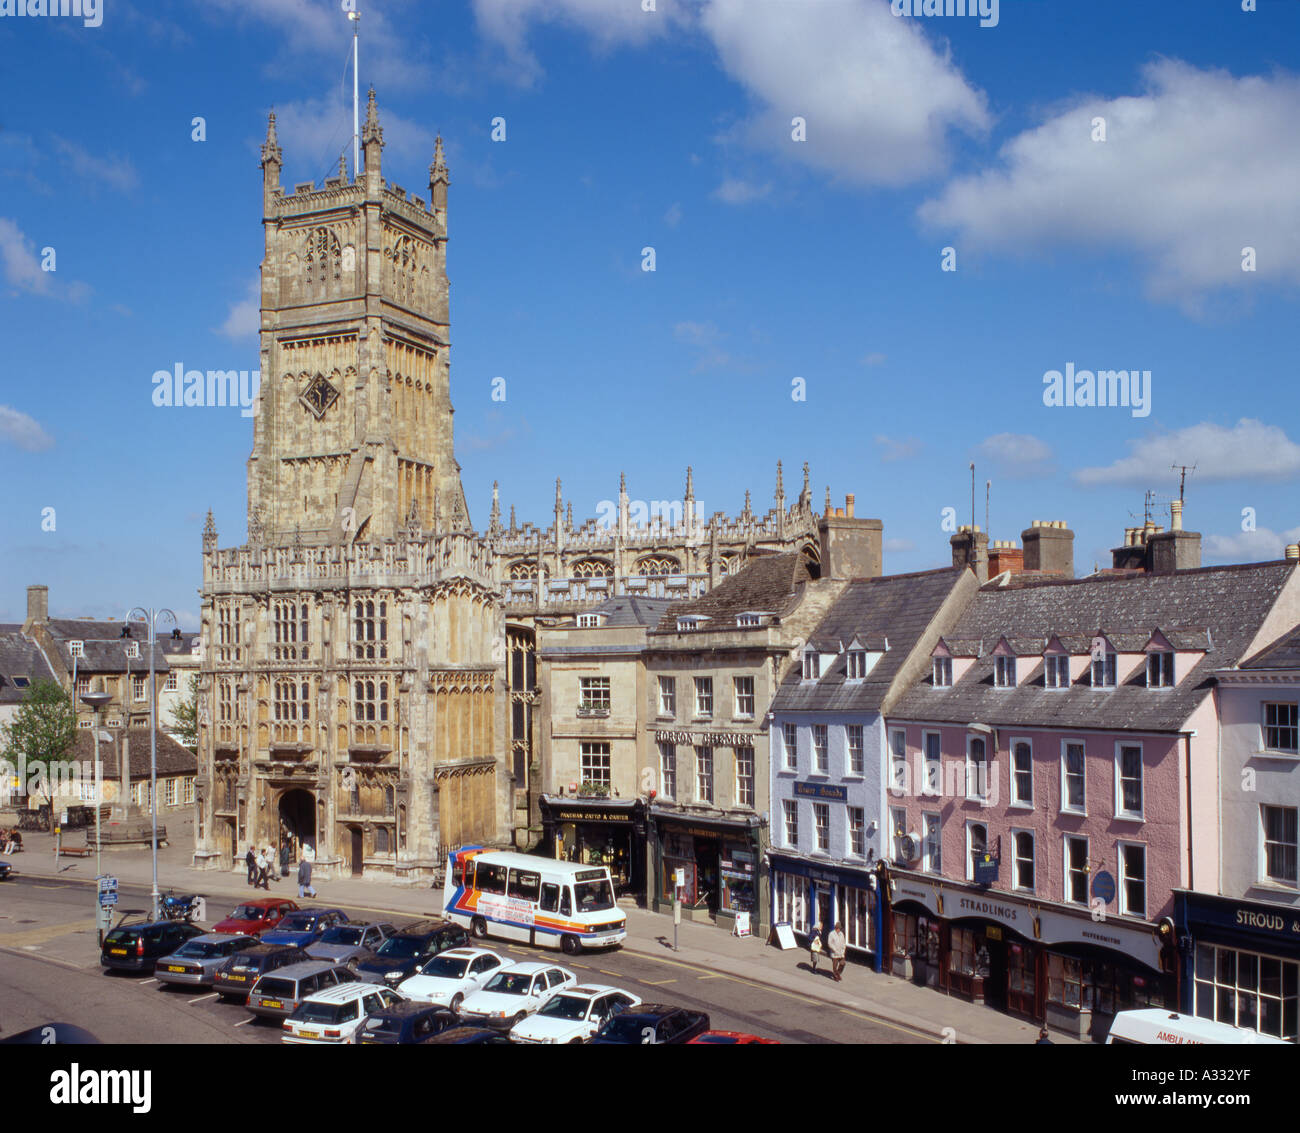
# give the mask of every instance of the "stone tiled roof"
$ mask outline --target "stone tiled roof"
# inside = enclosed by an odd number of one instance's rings
[[[813,638],[849,643],[855,636],[867,643],[888,639],[889,648],[860,682],[847,680],[847,653],[839,654],[817,681],[803,681],[797,665],[788,673],[774,697],[773,711],[878,711],[903,665],[967,568],[947,568],[933,571],[850,581],[814,632]]]
[[[81,619],[51,619],[46,625],[59,650],[62,663],[71,671],[73,660],[68,643],[74,640],[83,641],[83,656],[77,660],[79,672],[125,673],[128,667],[125,646],[132,639],[139,643],[139,657],[130,659],[129,668],[133,674],[148,671],[150,656],[150,642],[141,639],[144,632],[143,625],[132,625],[132,638],[121,637],[123,623],[105,620]],[[153,663],[156,672],[166,672],[169,668],[164,650],[154,642]]]
[[[182,631],[179,637],[173,637],[170,633],[158,634],[156,640],[159,648],[169,656],[179,655],[187,657],[191,656],[195,642],[200,635],[196,632],[186,632]]]
[[[1241,663],[1240,669],[1300,669],[1300,626],[1297,627],[1252,657]]]
[[[678,617],[693,615],[708,616],[717,627],[736,628],[736,615],[756,611],[767,612],[779,615],[794,604],[801,585],[810,579],[804,556],[800,551],[752,557],[745,567],[696,600],[672,605],[660,621],[657,632],[675,632]]]
[[[197,756],[160,729],[157,733],[157,772],[158,776],[197,773]],[[132,780],[147,779],[150,775],[150,734],[147,728],[129,730],[130,758],[130,776]],[[102,777],[108,780],[119,776],[118,753],[122,729],[100,728],[102,732],[111,733],[114,737],[113,744],[101,739],[99,753],[103,766]],[[94,763],[94,744],[93,729],[79,729],[71,757],[82,763]]]
[[[40,680],[55,680],[55,676],[37,645],[19,632],[20,626],[0,627],[7,632],[0,632],[0,704],[16,704],[22,701],[26,691],[14,680],[25,678],[31,685]]]
[[[1166,575],[1105,575],[1010,588],[984,586],[953,630],[953,639],[984,641],[985,652],[951,688],[934,688],[930,674],[907,691],[894,708],[894,716],[946,722],[1077,728],[1118,728],[1163,731],[1178,730],[1211,688],[1213,670],[1237,663],[1297,567],[1291,563],[1265,563],[1195,569]],[[1116,644],[1118,638],[1140,652],[1153,630],[1165,626],[1192,627],[1186,636],[1162,629],[1172,640],[1176,635],[1197,651],[1213,645],[1189,672],[1181,672],[1173,689],[1148,689],[1144,669],[1115,689],[1093,689],[1087,674],[1065,690],[1045,688],[1041,663],[1022,673],[1015,689],[994,688],[992,647],[1001,635],[1049,638],[1054,633],[1073,646],[1091,638],[1100,628]]]
[[[626,595],[608,599],[594,606],[587,612],[605,615],[604,625],[609,627],[642,626],[654,626],[658,624],[666,612],[674,603],[673,599],[645,597]]]

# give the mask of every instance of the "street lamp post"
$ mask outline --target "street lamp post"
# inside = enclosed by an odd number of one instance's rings
[[[157,732],[157,711],[154,664],[154,650],[157,619],[165,615],[174,625],[178,625],[175,613],[167,608],[160,609],[136,607],[127,614],[126,622],[130,622],[138,613],[140,620],[145,622],[148,630],[149,670],[148,692],[150,705],[150,754],[151,774],[150,785],[152,880],[151,905],[151,919],[155,921],[159,918],[160,895],[158,885],[157,852],[156,738]]]
[[[81,700],[94,710],[94,758],[96,779],[95,800],[96,844],[96,880],[102,875],[101,862],[102,841],[101,833],[102,787],[102,775],[99,751],[101,714],[103,706],[111,700],[111,694],[103,691],[81,693]],[[100,945],[103,941],[102,920],[99,931]],[[97,904],[97,919],[99,913]]]

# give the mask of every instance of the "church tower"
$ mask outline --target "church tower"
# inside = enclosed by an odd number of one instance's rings
[[[271,539],[290,533],[307,545],[393,538],[399,530],[470,531],[470,522],[454,454],[450,393],[446,199],[449,180],[439,137],[429,172],[429,202],[381,179],[382,129],[372,88],[362,135],[364,171],[349,182],[345,165],[320,188],[308,182],[287,195],[281,187],[282,154],[272,112],[262,153],[265,253],[261,268],[261,387],[248,472],[249,529]]]

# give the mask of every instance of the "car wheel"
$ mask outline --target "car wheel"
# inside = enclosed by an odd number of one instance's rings
[[[561,948],[564,953],[568,955],[575,955],[579,953],[581,949],[580,943],[577,937],[571,934],[565,934],[561,936]]]
[[[481,917],[474,917],[471,922],[471,930],[474,937],[481,939],[486,938],[487,934],[487,925],[485,919]]]
[[[457,993],[453,997],[450,1003],[450,1009],[455,1013],[459,1014],[464,998],[463,994]]]

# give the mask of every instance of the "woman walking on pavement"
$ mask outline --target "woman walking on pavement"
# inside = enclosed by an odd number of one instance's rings
[[[266,856],[265,851],[259,851],[256,857],[257,878],[254,887],[269,890],[268,877],[268,862]]]
[[[810,943],[809,943],[811,963],[811,969],[814,974],[818,971],[817,967],[818,959],[822,951],[822,944],[819,926],[815,924],[811,927],[810,934]]]
[[[832,978],[840,983],[846,960],[846,949],[847,941],[839,922],[836,922],[827,939],[827,946],[832,960]]]

